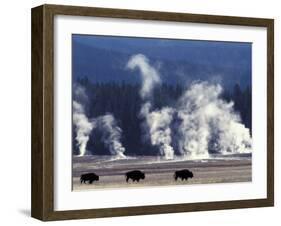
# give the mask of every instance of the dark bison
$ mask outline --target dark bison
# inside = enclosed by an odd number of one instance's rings
[[[126,182],[128,182],[130,178],[133,182],[135,181],[139,182],[141,178],[142,179],[145,179],[145,174],[142,172],[138,170],[132,170],[134,171],[130,171],[125,174],[126,178]]]
[[[183,170],[176,171],[174,175],[175,180],[178,180],[176,179],[181,178],[181,180],[188,180],[188,178],[193,178],[193,173],[187,169],[183,169]]]
[[[82,174],[80,178],[81,185],[82,183],[86,183],[86,181],[88,181],[90,185],[91,183],[92,185],[93,181],[99,181],[99,176],[94,173],[88,173],[86,174]]]

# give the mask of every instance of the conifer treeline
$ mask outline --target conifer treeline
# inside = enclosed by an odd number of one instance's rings
[[[106,83],[102,84],[94,83],[87,79],[81,79],[76,82],[84,87],[88,98],[87,102],[83,104],[87,118],[93,118],[102,115],[108,112],[113,114],[123,131],[122,142],[126,150],[125,155],[154,155],[158,153],[155,147],[151,147],[148,141],[144,140],[141,127],[142,121],[139,117],[139,112],[142,102],[139,95],[140,85],[124,83],[119,84],[115,83]],[[251,120],[252,118],[251,87],[246,87],[243,91],[237,83],[232,90],[225,90],[221,97],[227,101],[233,100],[235,110],[240,114],[243,124],[251,130],[252,124]],[[175,106],[177,99],[183,94],[184,90],[183,86],[179,85],[171,85],[163,84],[163,85],[155,89],[153,98],[154,108],[160,108],[164,106]],[[104,155],[110,154],[101,141],[101,134],[95,130],[91,134],[87,147],[93,154]],[[77,153],[77,144],[75,140],[75,132],[73,129],[73,147],[74,153]]]

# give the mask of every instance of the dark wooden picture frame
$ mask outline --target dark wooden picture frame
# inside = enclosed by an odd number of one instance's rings
[[[173,213],[178,212],[227,209],[274,206],[274,20],[270,19],[218,16],[175,13],[144,11],[68,6],[52,5],[43,5],[32,9],[32,192],[31,209],[32,217],[45,221],[54,220],[76,219],[135,215]],[[165,21],[188,22],[214,24],[233,25],[263,27],[267,28],[267,198],[263,199],[255,199],[232,201],[226,201],[162,205],[96,209],[61,211],[54,211],[54,155],[53,151],[54,143],[54,61],[54,15],[63,15],[136,19],[146,20]]]

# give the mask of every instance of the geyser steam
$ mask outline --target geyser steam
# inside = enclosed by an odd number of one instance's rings
[[[79,156],[82,156],[86,154],[86,148],[89,138],[89,136],[93,128],[92,124],[88,118],[85,113],[85,110],[82,103],[88,102],[88,98],[85,91],[84,87],[81,86],[75,83],[74,82],[73,89],[73,99],[74,97],[73,104],[73,121],[75,128],[76,136],[75,138],[79,147]]]
[[[140,91],[140,95],[143,100],[147,100],[149,103],[151,100],[151,98],[153,90],[155,86],[161,83],[161,80],[157,70],[150,65],[147,57],[141,54],[137,54],[132,56],[129,60],[127,64],[127,67],[132,70],[133,70],[137,68],[140,70],[142,78],[142,86]]]
[[[84,156],[86,153],[86,148],[89,138],[89,136],[93,128],[93,124],[91,123],[87,117],[84,112],[84,109],[82,105],[76,101],[73,101],[73,122],[75,126],[76,136],[75,138],[78,144],[79,148],[79,156]]]
[[[222,91],[222,86],[211,84],[207,82],[200,82],[194,83],[187,89],[179,100],[176,108],[164,107],[159,110],[153,110],[153,90],[155,86],[161,84],[161,79],[158,72],[144,55],[138,54],[132,56],[127,63],[127,68],[132,70],[139,69],[142,79],[142,86],[140,91],[140,95],[143,101],[140,112],[140,115],[145,121],[143,125],[152,145],[159,147],[160,154],[164,156],[167,160],[174,157],[174,149],[172,146],[172,136],[174,140],[173,142],[181,154],[189,158],[205,158],[209,156],[209,153],[218,153],[222,154],[231,153],[242,153],[251,152],[252,142],[249,130],[241,122],[240,116],[233,110],[233,102],[227,102],[220,98]],[[171,128],[175,128],[177,132],[172,135],[172,132]]]
[[[228,103],[220,98],[222,91],[222,87],[219,85],[213,85],[206,82],[192,84],[189,89],[185,91],[179,102],[179,106],[177,112],[177,116],[181,121],[178,130],[179,135],[178,140],[179,152],[192,158],[204,157],[208,157],[210,152],[225,154],[228,153],[243,153],[251,151],[251,139],[249,131],[241,122],[239,115],[233,111],[233,102]]]
[[[109,150],[112,155],[116,155],[116,157],[121,158],[125,158],[124,151],[125,153],[125,149],[122,144],[120,140],[121,140],[122,130],[120,127],[118,127],[115,119],[113,115],[109,113],[94,119],[93,121],[93,125],[102,132],[102,140],[105,145]]]
[[[78,144],[79,148],[79,156],[83,156],[87,153],[86,149],[89,137],[93,129],[97,129],[101,131],[102,135],[102,141],[109,150],[111,154],[116,156],[118,158],[125,158],[124,154],[125,150],[121,142],[122,130],[120,127],[118,127],[115,119],[113,115],[109,113],[99,117],[90,119],[86,116],[85,111],[83,106],[80,102],[88,102],[88,97],[83,87],[74,83],[74,90],[73,113],[73,121],[75,128],[76,134],[75,138]]]
[[[160,154],[163,155],[167,159],[172,159],[174,156],[174,150],[171,144],[171,130],[170,126],[173,118],[174,109],[166,107],[162,109],[158,110],[152,111],[152,96],[153,90],[155,86],[160,84],[161,80],[157,70],[150,65],[149,61],[143,54],[132,55],[127,64],[127,67],[132,70],[139,69],[142,77],[142,86],[140,91],[140,95],[144,103],[141,107],[140,116],[146,120],[143,126],[145,129],[148,136],[149,134],[151,145],[159,147]]]
[[[151,111],[150,113],[150,107],[151,109],[150,103],[145,103],[142,107],[140,114],[142,116],[146,119],[146,123],[144,125],[149,134],[150,140],[152,145],[157,146],[158,146],[160,150],[160,154],[164,156],[167,159],[172,159],[174,156],[174,150],[172,146],[171,145],[172,140],[171,135],[171,130],[170,126],[173,119],[174,109],[167,107],[165,107],[159,110]]]

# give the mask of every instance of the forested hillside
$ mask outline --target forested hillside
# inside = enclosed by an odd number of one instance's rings
[[[122,141],[123,145],[126,149],[125,155],[153,155],[158,153],[144,138],[141,127],[142,121],[139,116],[139,113],[142,102],[139,95],[140,85],[138,84],[124,83],[94,83],[86,78],[76,80],[76,82],[84,87],[88,97],[86,101],[83,105],[88,118],[92,118],[97,117],[106,113],[112,113],[116,119],[119,127],[123,129]],[[252,112],[251,103],[251,88],[247,86],[245,89],[241,89],[237,83],[231,90],[227,90],[223,92],[222,98],[228,101],[232,100],[234,103],[234,108],[240,115],[244,125],[251,130],[251,116]],[[155,108],[160,108],[164,106],[169,106],[174,107],[176,104],[178,99],[182,94],[185,88],[179,84],[175,85],[167,85],[163,84],[163,85],[155,89],[153,100]],[[100,154],[105,155],[110,153],[101,141],[101,135],[97,130],[93,130],[87,145],[87,150],[91,151],[94,154]],[[77,152],[77,145],[75,139],[75,132],[73,129],[73,149],[76,154]]]

